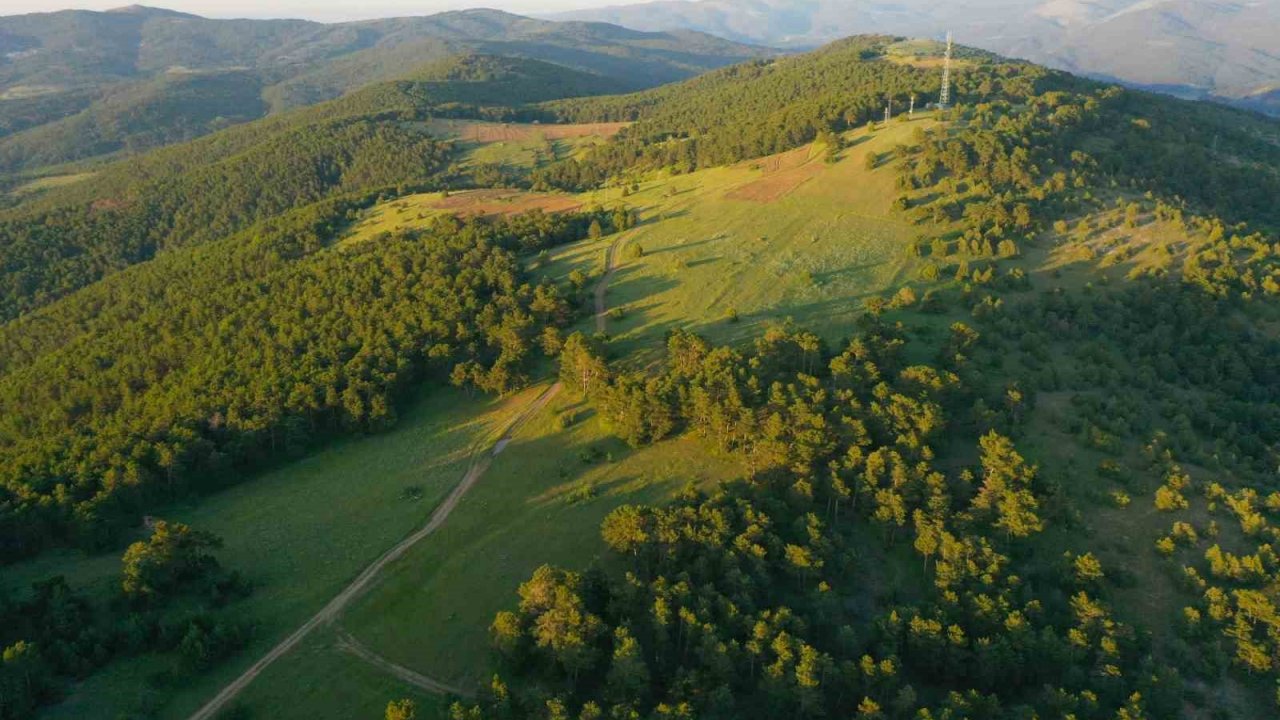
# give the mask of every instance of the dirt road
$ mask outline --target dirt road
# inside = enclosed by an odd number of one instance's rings
[[[618,269],[618,257],[624,243],[624,239],[620,236],[609,247],[606,251],[605,266],[605,271],[594,290],[594,299],[596,318],[596,332],[601,335],[607,331],[607,312],[606,295],[609,282]]]
[[[445,521],[468,491],[477,483],[497,455],[503,451],[517,432],[561,390],[561,383],[555,383],[539,396],[512,421],[495,444],[486,451],[478,454],[462,479],[440,506],[434,511],[426,525],[389,550],[367,567],[344,589],[314,616],[257,661],[239,677],[224,688],[204,706],[191,716],[189,720],[210,720],[253,681],[263,670],[295,647],[319,626],[329,624],[357,597],[362,593],[385,567],[404,555],[414,545],[437,530]]]

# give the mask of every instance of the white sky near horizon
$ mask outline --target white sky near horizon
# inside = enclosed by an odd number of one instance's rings
[[[370,0],[363,2],[348,0],[158,0],[139,4],[186,12],[213,18],[301,18],[330,22],[383,17],[426,15],[444,11],[480,7],[494,8],[522,14],[541,14],[614,4],[620,0]],[[133,4],[132,0],[0,0],[0,16],[70,9],[105,10]]]

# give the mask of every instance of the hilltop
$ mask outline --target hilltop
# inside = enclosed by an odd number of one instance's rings
[[[841,0],[806,2],[783,0],[724,1],[703,0],[647,3],[576,11],[553,16],[558,18],[601,21],[644,30],[692,29],[744,42],[776,46],[811,47],[854,32],[884,32],[936,38],[951,30],[965,44],[1083,74],[1186,97],[1212,99],[1280,115],[1280,107],[1271,96],[1280,66],[1268,47],[1280,21],[1280,11],[1273,3],[1200,0],[990,0],[954,4],[914,1],[890,4],[870,4]]]

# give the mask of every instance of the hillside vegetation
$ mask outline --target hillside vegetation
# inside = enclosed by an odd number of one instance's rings
[[[3,675],[24,717],[76,686],[82,694],[48,713],[184,717],[324,605],[318,589],[273,614],[264,595],[302,577],[208,532],[244,528],[224,487],[280,509],[291,528],[315,527],[309,500],[292,509],[255,476],[343,458],[291,459],[336,442],[389,478],[411,478],[419,460],[389,445],[399,418],[471,416],[486,402],[441,387],[541,397],[496,444],[479,443],[453,514],[219,710],[264,718],[378,714],[466,718],[818,717],[913,718],[1271,718],[1279,704],[1280,403],[1278,367],[1280,126],[1255,115],[1134,92],[967,50],[956,77],[956,107],[903,114],[937,92],[937,71],[899,38],[860,36],[798,58],[753,62],[640,94],[513,105],[433,105],[399,83],[148,155],[26,201],[6,217],[17,228],[114,187],[134,187],[138,203],[195,177],[320,128],[366,128],[391,144],[415,136],[427,165],[387,165],[414,181],[327,185],[282,210],[248,201],[228,223],[197,222],[155,255],[10,319],[0,329],[4,555],[20,578],[70,577],[6,600]],[[136,525],[191,503],[186,531]],[[394,502],[436,497],[439,479],[427,471]],[[341,485],[329,474],[309,481],[329,498]],[[362,487],[352,500],[393,502]],[[72,609],[94,623],[59,624]],[[149,686],[145,700],[117,690]],[[137,595],[153,576],[154,600]]]
[[[674,0],[583,9],[559,14],[556,18],[608,22],[640,30],[686,28],[740,41],[780,47],[808,48],[857,32],[892,32],[937,39],[953,31],[958,42],[1079,74],[1107,78],[1184,97],[1206,98],[1280,115],[1274,83],[1280,72],[1280,60],[1267,49],[1280,12],[1273,3],[1188,0],[976,0],[960,4],[915,0],[868,6],[848,0]]]
[[[381,188],[439,184],[454,151],[431,137],[428,127],[414,123],[438,116],[508,116],[518,111],[507,105],[602,91],[602,80],[542,63],[470,55],[438,63],[419,72],[420,79],[376,85],[334,102],[237,127],[187,145],[106,166],[86,181],[51,191],[0,216],[0,250],[6,281],[0,296],[0,317],[14,317],[120,269],[145,260],[164,250],[218,239],[287,210],[346,193]]]
[[[0,17],[0,139],[0,175],[54,164],[141,150],[190,139],[232,124],[330,100],[375,83],[414,77],[416,69],[461,54],[490,54],[544,61],[576,72],[557,77],[567,85],[587,85],[617,92],[634,90],[684,78],[762,54],[760,49],[690,32],[642,33],[602,24],[553,23],[485,9],[428,16],[333,24],[288,20],[216,20],[145,7],[132,7],[110,12],[69,11]]]

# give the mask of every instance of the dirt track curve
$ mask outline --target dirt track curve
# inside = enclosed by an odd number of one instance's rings
[[[596,319],[596,333],[603,334],[607,329],[607,311],[606,296],[608,285],[618,268],[618,257],[625,240],[620,236],[606,249],[605,271],[594,290],[594,295]]]
[[[540,395],[514,419],[494,445],[488,451],[477,454],[464,476],[444,501],[432,514],[427,524],[389,550],[367,567],[344,589],[314,616],[263,656],[190,717],[190,720],[210,720],[253,681],[258,675],[275,661],[290,651],[319,626],[331,623],[352,601],[362,593],[385,567],[402,556],[417,543],[437,530],[446,520],[464,496],[481,478],[496,456],[503,451],[517,432],[561,390],[561,383],[555,383]],[[369,658],[358,652],[356,654],[402,677],[396,668],[412,673],[381,658],[366,650]],[[454,688],[418,675],[425,682],[445,692],[456,692]],[[363,647],[355,643],[347,648]]]
[[[394,663],[373,652],[348,632],[343,631],[339,635],[338,647],[368,663],[428,693],[440,695],[451,695],[470,697],[471,693],[421,674],[409,668]]]

